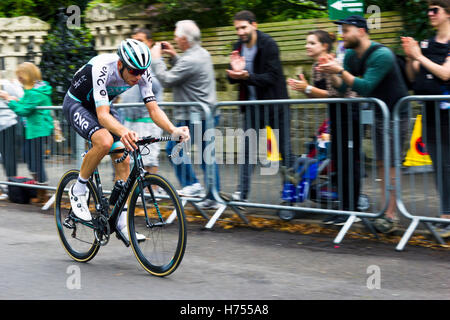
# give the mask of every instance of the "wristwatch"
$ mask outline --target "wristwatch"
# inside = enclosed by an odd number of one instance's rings
[[[312,91],[313,86],[309,85],[307,85],[304,92],[307,94],[310,94]]]

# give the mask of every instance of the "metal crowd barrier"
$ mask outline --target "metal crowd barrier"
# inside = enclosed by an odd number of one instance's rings
[[[237,107],[255,108],[260,105],[267,110],[269,106],[278,105],[291,105],[289,120],[292,127],[297,122],[309,126],[310,131],[303,134],[303,139],[316,132],[321,123],[327,116],[323,106],[321,117],[319,117],[319,108],[315,108],[322,104],[335,104],[338,110],[342,108],[350,108],[352,103],[367,104],[366,110],[360,110],[361,121],[356,129],[362,132],[368,131],[374,133],[374,113],[377,108],[382,113],[384,154],[384,191],[388,196],[390,191],[388,184],[390,156],[388,151],[389,147],[388,133],[389,123],[389,112],[383,101],[371,98],[359,98],[355,99],[309,99],[289,100],[245,101],[219,102],[215,107],[221,109],[221,121],[218,127],[224,129],[234,129],[245,127],[241,122],[240,126],[235,125],[242,120],[242,115],[236,115]],[[226,205],[236,211],[240,208],[256,208],[276,210],[283,210],[313,214],[339,215],[348,217],[333,243],[340,243],[351,226],[359,217],[363,222],[374,234],[376,234],[368,218],[376,218],[382,216],[388,205],[389,197],[386,195],[386,201],[378,208],[373,207],[377,202],[373,196],[372,203],[373,212],[362,212],[355,210],[342,210],[334,207],[330,200],[323,205],[314,204],[310,201],[288,205],[281,203],[281,197],[282,185],[280,181],[280,175],[277,173],[273,175],[262,177],[253,175],[251,185],[256,191],[252,191],[252,196],[245,201],[233,200],[227,201]],[[365,161],[361,161],[360,164],[352,163],[347,163],[338,167],[338,176],[344,173],[352,175],[355,166],[360,165],[360,171],[369,177],[364,180],[369,180],[361,190],[369,190],[374,194],[382,189],[381,185],[374,187],[374,182],[378,180],[376,165],[372,159],[372,166],[367,170]],[[236,165],[220,164],[220,179],[227,178],[220,186],[231,194],[237,188],[239,173]],[[291,145],[295,145],[292,152],[296,156],[304,152],[298,150],[303,147],[304,140],[299,139],[292,134],[299,128],[291,129]],[[309,119],[305,114],[305,105],[312,105],[314,112],[312,118],[313,124],[300,120]],[[206,224],[205,228],[211,228],[224,211],[217,211]],[[342,129],[351,131],[352,119],[348,119],[350,126]],[[350,178],[350,192],[353,192],[353,182]],[[326,179],[333,179],[328,172]],[[367,130],[366,126],[371,126],[372,130]],[[234,158],[226,154],[227,159]],[[262,110],[266,119],[267,114]],[[351,145],[348,150],[353,150]],[[216,161],[218,153],[216,149]],[[218,202],[222,198],[216,198]],[[350,133],[350,140],[353,139]],[[361,159],[365,160],[362,154]],[[277,202],[281,204],[273,204]]]
[[[389,139],[390,117],[388,109],[382,101],[372,98],[362,98],[340,99],[313,99],[219,102],[211,109],[205,105],[197,103],[180,103],[168,102],[159,104],[173,121],[173,110],[177,107],[199,106],[205,116],[207,129],[212,129],[215,135],[201,138],[208,140],[203,155],[198,145],[193,148],[191,157],[200,156],[206,163],[206,173],[202,175],[199,163],[194,162],[195,171],[207,192],[206,198],[213,198],[220,204],[212,216],[196,205],[205,198],[182,198],[183,204],[191,203],[207,221],[205,228],[210,230],[228,207],[232,209],[247,224],[245,209],[257,208],[280,214],[284,213],[334,215],[348,217],[334,240],[336,244],[340,243],[354,222],[360,219],[370,231],[376,234],[370,221],[383,215],[389,204],[389,194],[394,190],[389,181],[390,152]],[[236,147],[240,142],[235,140],[239,132],[245,134],[244,113],[240,112],[239,108],[260,108],[259,112],[250,113],[255,117],[254,123],[268,121],[267,110],[289,106],[288,120],[291,128],[289,133],[291,149],[291,154],[295,160],[307,158],[307,147],[320,126],[329,116],[327,108],[329,104],[334,105],[338,114],[347,110],[348,120],[344,123],[337,123],[338,145],[343,140],[342,133],[347,132],[349,140],[349,151],[353,152],[353,139],[360,138],[359,163],[348,162],[343,164],[342,149],[338,149],[339,163],[333,174],[330,162],[325,161],[321,168],[328,172],[316,175],[319,181],[326,181],[334,193],[331,181],[339,185],[337,199],[329,199],[320,203],[307,198],[291,203],[283,202],[282,195],[283,187],[282,168],[283,160],[271,159],[264,147],[267,143],[267,133],[264,129],[256,135],[262,134],[263,139],[257,141],[256,155],[257,161],[252,169],[258,172],[275,170],[270,175],[260,175],[253,173],[250,180],[250,193],[247,201],[232,199],[231,194],[238,189],[241,169],[238,159],[246,159]],[[80,165],[80,155],[87,147],[84,141],[69,127],[62,114],[62,106],[40,107],[52,110],[60,128],[47,140],[45,165],[49,179],[46,185],[25,185],[28,187],[55,190],[62,173],[69,169]],[[413,202],[410,198],[403,202],[404,189],[401,184],[406,178],[401,172],[401,149],[399,139],[399,110],[411,101],[436,99],[440,101],[445,100],[443,96],[429,97],[408,97],[400,101],[394,112],[394,131],[397,205],[405,217],[413,220],[396,249],[402,250],[419,223],[423,221],[439,242],[444,243],[433,230],[432,222],[448,222],[448,220],[427,216],[411,215],[404,204]],[[354,208],[344,210],[341,199],[347,191],[350,195],[350,202],[354,201],[351,195],[356,187],[354,183],[356,167],[361,174],[361,194],[365,194],[368,207],[364,211]],[[113,187],[113,171],[111,162],[106,156],[98,168],[101,172],[105,191]],[[178,181],[166,157],[160,156],[163,173],[176,186]],[[382,118],[382,142],[375,134],[375,115],[377,109]],[[379,171],[379,164],[376,160],[376,146],[383,142],[382,171]],[[19,156],[17,175],[30,176],[21,156]],[[360,104],[359,121],[355,122],[349,110],[354,103]],[[0,171],[0,185],[20,185],[6,180],[4,170]],[[115,104],[118,109],[133,106],[145,107],[141,102],[136,104]],[[214,161],[219,167],[220,189],[216,187],[216,175]],[[215,126],[213,116],[217,109],[221,111],[220,122]],[[343,188],[342,178],[344,174],[349,174],[348,189]],[[280,120],[275,114],[272,124],[281,131]],[[21,147],[16,138],[16,151],[20,154]],[[47,209],[52,204],[51,199],[42,209]],[[272,157],[276,151],[272,141]],[[358,132],[358,136],[353,137],[353,132]],[[380,192],[385,194],[384,201]],[[22,129],[19,123],[19,134]],[[331,158],[328,150],[327,157]]]
[[[21,176],[33,178],[25,162],[25,150],[24,146],[25,136],[25,127],[21,117],[17,116],[17,124],[7,129],[13,128],[15,136],[0,142],[3,144],[13,144],[7,147],[8,151],[14,150],[14,154],[2,154],[1,157],[13,157],[15,160],[13,164],[9,162],[8,166],[12,166],[14,168],[7,168],[3,164],[0,173],[0,184],[3,186],[23,186],[38,189],[43,189],[52,191],[56,190],[57,183],[63,172],[65,163],[69,163],[74,158],[70,145],[74,140],[74,136],[70,131],[62,120],[62,106],[36,107],[42,109],[51,110],[53,116],[55,128],[52,135],[45,139],[43,154],[44,154],[44,165],[48,181],[41,184],[24,184],[8,181],[6,171],[12,171],[14,176]],[[44,205],[43,209],[47,210],[53,202],[53,198],[49,198],[51,199]],[[0,107],[0,109],[8,109],[8,107]],[[2,191],[6,193],[6,189],[2,187]]]
[[[396,200],[397,206],[402,215],[412,220],[397,246],[396,250],[402,251],[420,223],[424,224],[440,245],[445,243],[435,229],[434,223],[450,224],[450,220],[438,217],[450,200],[449,190],[443,182],[450,180],[450,175],[443,173],[448,171],[443,171],[444,167],[450,165],[448,151],[450,147],[450,132],[449,128],[450,110],[440,112],[440,104],[447,102],[449,96],[409,96],[400,100],[395,107],[393,112],[394,128],[394,136],[396,180]],[[429,126],[428,134],[434,135],[436,140],[435,155],[436,163],[432,166],[427,150],[432,146],[427,144],[427,126],[422,126],[422,130],[411,137],[411,151],[417,160],[415,166],[406,171],[402,161],[400,146],[399,119],[400,111],[407,109],[413,111],[416,120],[415,124],[421,126],[420,115],[425,123],[427,115],[433,119],[429,119],[435,126]],[[441,133],[441,125],[446,125],[446,129]],[[416,108],[412,108],[413,103],[420,103]]]

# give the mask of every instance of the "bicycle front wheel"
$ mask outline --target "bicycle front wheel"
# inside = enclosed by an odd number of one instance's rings
[[[95,257],[100,247],[94,235],[93,224],[81,221],[73,215],[68,193],[69,189],[77,180],[79,174],[79,170],[70,170],[61,177],[55,196],[55,218],[59,237],[64,248],[71,258],[79,262],[86,262]],[[89,190],[88,205],[91,210],[92,217],[96,217],[95,205],[99,203],[99,198],[95,189],[91,181],[87,181],[87,186]]]
[[[129,237],[135,256],[144,269],[151,274],[157,276],[166,276],[174,272],[181,262],[186,248],[186,221],[183,208],[181,202],[177,193],[170,183],[164,178],[155,174],[147,174],[142,181],[145,200],[142,200],[141,188],[141,184],[138,180],[134,185],[129,198],[128,213],[128,227]],[[138,241],[136,233],[142,234],[146,237],[144,241]],[[145,201],[145,209],[142,202]]]

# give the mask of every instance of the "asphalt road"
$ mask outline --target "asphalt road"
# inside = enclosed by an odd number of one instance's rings
[[[402,299],[431,299],[450,300],[450,249],[434,249],[410,245],[402,252],[395,251],[394,245],[359,239],[345,239],[337,249],[332,242],[333,238],[328,235],[310,235],[294,234],[273,230],[259,231],[246,228],[235,228],[227,230],[217,227],[212,231],[201,231],[202,224],[189,223],[187,249],[181,266],[169,277],[159,278],[149,275],[140,267],[131,250],[114,237],[90,263],[82,264],[72,261],[63,249],[58,238],[53,213],[32,205],[20,205],[2,201],[0,205],[0,299],[25,300],[31,299],[60,300],[84,299],[133,300],[149,299],[168,300],[246,300],[361,299],[365,300]]]

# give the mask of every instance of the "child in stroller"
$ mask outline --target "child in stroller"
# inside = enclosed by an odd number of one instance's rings
[[[331,141],[329,119],[326,119],[321,125],[312,140],[306,144],[307,154],[302,156],[297,159],[293,167],[288,169],[282,167],[280,171],[283,177],[282,204],[293,206],[297,203],[301,203],[308,199],[318,203],[324,204],[329,208],[336,208],[338,205],[338,196],[333,181],[333,176],[336,174],[331,159]],[[296,212],[291,210],[284,209],[278,211],[277,214],[282,220],[289,221],[296,216]],[[368,197],[364,195],[360,195],[358,210],[365,211],[368,209],[369,205]]]

